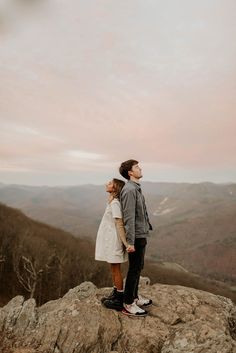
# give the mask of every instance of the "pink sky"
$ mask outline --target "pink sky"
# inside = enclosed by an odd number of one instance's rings
[[[116,175],[118,166],[123,159],[134,158],[140,160],[146,180],[189,182],[208,181],[223,182],[236,181],[236,39],[236,3],[232,0],[221,1],[209,0],[194,2],[185,0],[180,3],[175,1],[114,1],[46,0],[34,8],[20,9],[3,3],[0,12],[5,20],[0,30],[0,182],[35,184],[58,184],[103,183],[106,179]]]

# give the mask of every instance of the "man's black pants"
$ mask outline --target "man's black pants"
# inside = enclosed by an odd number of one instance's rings
[[[129,263],[129,267],[126,279],[124,294],[124,303],[128,304],[132,304],[134,301],[138,296],[138,288],[141,271],[143,269],[144,265],[144,260],[145,250],[147,242],[146,238],[137,238],[136,237],[134,247],[135,245],[135,252],[129,253],[128,252]]]

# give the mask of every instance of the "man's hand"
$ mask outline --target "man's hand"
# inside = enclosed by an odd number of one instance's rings
[[[134,245],[128,245],[126,249],[126,250],[128,253],[133,252],[135,252],[135,248]]]

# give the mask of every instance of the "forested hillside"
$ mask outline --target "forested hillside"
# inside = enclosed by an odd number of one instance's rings
[[[38,303],[41,304],[51,299],[58,298],[72,287],[86,280],[90,280],[97,284],[106,286],[110,280],[107,266],[101,262],[95,262],[94,257],[94,246],[89,240],[85,239],[76,238],[64,231],[36,221],[31,220],[20,211],[0,204],[0,298],[3,303],[17,294],[22,294],[28,297],[35,297]]]

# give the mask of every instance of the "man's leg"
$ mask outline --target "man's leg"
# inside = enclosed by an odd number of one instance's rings
[[[147,242],[146,238],[141,238],[136,240],[136,247],[140,248],[139,249],[140,255],[140,267],[139,276],[138,274],[137,278],[134,291],[134,299],[138,298],[138,289],[141,272],[144,267],[144,263],[145,251]]]
[[[145,298],[140,295],[138,295],[138,289],[140,277],[141,270],[143,269],[144,265],[145,248],[147,243],[146,238],[139,238],[141,239],[137,239],[139,244],[138,245],[140,248],[139,252],[143,254],[141,255],[142,259],[141,264],[141,269],[138,277],[137,280],[134,293],[134,298],[135,302],[137,305],[142,307],[142,308],[150,306],[152,304],[152,300],[150,299]]]
[[[130,253],[128,254],[129,258],[129,267],[126,280],[124,295],[124,303],[128,304],[132,304],[133,303],[136,296],[140,275],[144,262],[144,256],[145,252],[146,240],[145,238],[139,238],[141,239],[136,239],[135,244],[135,252]]]

